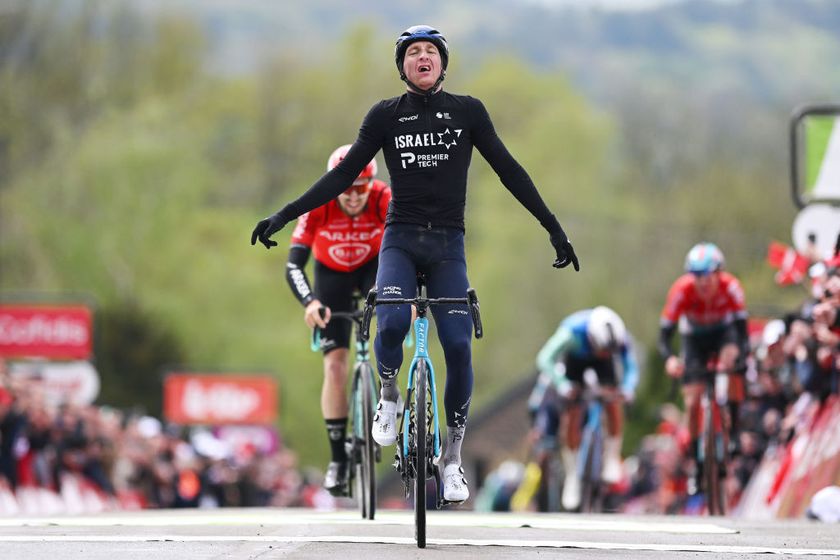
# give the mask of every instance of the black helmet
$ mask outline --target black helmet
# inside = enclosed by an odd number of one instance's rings
[[[403,68],[403,60],[407,49],[410,44],[420,41],[427,41],[433,43],[438,49],[440,54],[442,65],[442,78],[448,66],[449,51],[445,37],[437,30],[430,26],[426,25],[416,25],[407,29],[397,38],[395,46],[395,60],[401,79],[405,79]]]

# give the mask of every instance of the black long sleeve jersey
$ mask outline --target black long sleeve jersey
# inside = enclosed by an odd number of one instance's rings
[[[464,229],[464,219],[468,170],[474,145],[498,175],[504,185],[550,234],[561,230],[558,221],[545,204],[528,174],[512,156],[498,136],[483,103],[476,98],[439,91],[430,97],[408,92],[398,97],[381,101],[372,107],[361,125],[358,137],[342,162],[318,180],[307,192],[280,211],[287,222],[327,202],[342,193],[381,148],[389,172],[393,196],[385,223],[409,223],[432,227],[452,227]]]

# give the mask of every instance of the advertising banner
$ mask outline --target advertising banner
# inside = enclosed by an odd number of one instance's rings
[[[77,305],[64,306],[9,304],[0,304],[0,356],[7,358],[24,358],[33,357],[60,360],[88,360],[92,354],[92,312],[88,307]]]
[[[84,361],[62,362],[35,361],[33,362],[14,362],[10,364],[10,373],[12,377],[25,378],[31,386],[36,387],[42,392],[47,402],[54,405],[66,404],[87,405],[92,404],[98,396],[100,391],[100,378],[98,372],[91,363]]]
[[[278,389],[275,379],[269,376],[247,376],[224,374],[173,373],[167,376],[164,382],[164,416],[171,422],[182,424],[218,425],[231,424],[268,424],[275,421],[277,412],[277,393]]]

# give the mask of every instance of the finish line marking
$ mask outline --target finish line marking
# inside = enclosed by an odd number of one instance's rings
[[[182,515],[165,514],[161,515],[135,514],[39,517],[21,518],[0,518],[0,527],[47,526],[100,527],[122,526],[155,527],[225,525],[260,525],[279,526],[317,524],[323,525],[376,524],[414,526],[413,512],[387,511],[378,512],[375,522],[362,520],[357,512],[314,512],[287,510],[262,510],[237,513],[214,510],[205,510]],[[563,515],[484,514],[469,512],[429,512],[426,523],[431,526],[493,527],[551,529],[576,531],[651,532],[678,534],[735,534],[739,531],[711,523],[649,520],[640,521],[622,520],[617,518],[603,519],[582,518],[571,514]]]
[[[806,549],[742,546],[618,543],[575,541],[545,540],[469,539],[427,539],[427,544],[433,546],[493,546],[527,548],[564,548],[606,550],[622,550],[676,552],[693,552],[723,554],[769,554],[792,555],[840,556],[840,549]],[[70,535],[68,536],[0,536],[0,542],[36,543],[57,542],[145,543],[152,542],[244,542],[267,543],[307,543],[318,542],[415,545],[414,539],[398,537],[324,536],[303,537],[291,536],[192,536],[168,535],[146,536],[94,536]]]

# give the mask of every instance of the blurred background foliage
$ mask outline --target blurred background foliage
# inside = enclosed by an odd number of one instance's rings
[[[272,9],[259,2],[171,2],[73,1],[6,1],[0,13],[0,289],[4,298],[85,293],[97,303],[97,367],[103,379],[102,403],[160,412],[162,375],[171,367],[200,371],[268,372],[280,379],[280,431],[308,465],[326,460],[322,429],[319,409],[320,357],[310,352],[301,311],[282,278],[290,227],[275,236],[281,247],[270,252],[247,244],[254,223],[300,193],[323,173],[327,155],[338,145],[352,141],[364,114],[375,101],[402,93],[392,60],[392,37],[416,16],[378,0],[360,12],[335,1]],[[533,356],[566,314],[599,303],[615,307],[639,340],[646,367],[627,448],[654,423],[667,386],[653,348],[661,305],[690,245],[704,239],[720,244],[731,270],[743,279],[752,313],[772,316],[798,304],[802,291],[777,288],[764,258],[770,240],[789,241],[794,211],[787,185],[787,119],[796,104],[827,99],[838,87],[840,7],[826,0],[690,1],[648,12],[562,11],[537,3],[496,0],[452,6],[432,0],[453,51],[446,89],[483,99],[502,138],[530,174],[572,238],[581,261],[581,273],[554,270],[547,235],[501,184],[477,153],[470,174],[467,233],[469,273],[481,299],[487,338],[475,344],[475,412],[533,371]],[[245,37],[255,49],[237,57]]]

